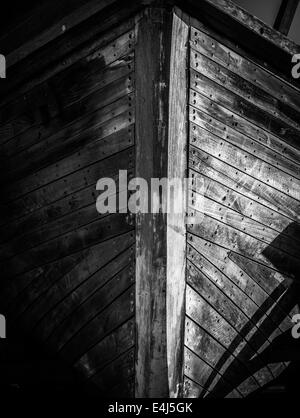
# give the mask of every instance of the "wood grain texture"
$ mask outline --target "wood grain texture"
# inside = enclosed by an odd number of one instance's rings
[[[167,230],[166,215],[162,213],[138,213],[136,221],[136,319],[137,341],[136,366],[136,385],[135,392],[137,397],[167,397],[169,393],[168,383],[166,310]],[[150,179],[167,177],[168,169],[168,108],[169,86],[169,67],[171,40],[171,15],[164,9],[154,8],[146,10],[137,27],[136,70],[136,175],[145,179],[150,185]]]
[[[182,396],[182,369],[184,322],[185,282],[186,254],[186,239],[185,210],[180,213],[168,213],[167,230],[167,328],[169,383],[169,393],[171,397]],[[174,15],[173,18],[170,73],[169,111],[168,166],[168,178],[175,178],[184,180],[186,175],[187,159],[186,153],[188,132],[187,127],[187,113],[186,109],[187,97],[187,81],[186,76],[187,58],[187,48],[189,28],[178,16]],[[183,209],[187,206],[186,201],[186,189],[181,195],[181,190],[174,189],[174,196],[182,196],[183,201],[181,202]]]
[[[284,107],[286,105],[293,108],[298,112],[300,109],[300,101],[297,90],[281,79],[275,73],[268,70],[246,56],[236,52],[232,48],[228,48],[225,44],[217,40],[214,35],[211,36],[203,31],[191,28],[191,44],[192,48],[240,76],[249,81],[280,101],[280,106]]]
[[[132,397],[134,385],[135,335],[135,225],[126,213],[98,214],[96,207],[97,196],[96,184],[100,177],[113,177],[119,187],[118,172],[126,169],[130,180],[134,173],[135,141],[134,42],[133,20],[106,34],[92,40],[69,55],[69,60],[63,64],[56,54],[56,65],[47,69],[38,80],[32,73],[32,82],[16,91],[11,97],[9,92],[2,103],[1,125],[3,160],[2,169],[5,176],[1,183],[6,197],[1,205],[1,245],[2,289],[0,301],[10,319],[11,330],[20,328],[46,345],[51,352],[79,371],[83,379],[100,394],[107,395],[110,391],[116,396]],[[112,193],[116,199],[126,186],[122,186]],[[24,87],[28,92],[25,98],[22,93]],[[5,109],[5,99],[10,103]]]
[[[202,398],[245,397],[272,381],[286,369],[287,365],[281,357],[274,362],[272,352],[278,341],[290,332],[292,315],[297,309],[295,281],[299,267],[299,188],[299,91],[276,74],[249,55],[241,55],[238,47],[232,49],[229,44],[207,28],[200,30],[201,25],[191,28],[190,46],[189,139],[189,174],[192,179],[189,185],[188,198],[189,208],[195,215],[195,222],[187,226],[187,279],[186,302],[185,346],[189,351],[185,353],[185,393]]]

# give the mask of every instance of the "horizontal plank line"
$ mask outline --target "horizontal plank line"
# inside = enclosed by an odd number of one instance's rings
[[[72,341],[74,337],[80,333],[85,327],[106,310],[110,308],[113,304],[115,302],[122,296],[130,289],[134,289],[135,288],[135,284],[131,284],[131,285],[111,301],[110,305],[109,305],[104,309],[103,310],[92,317],[84,324],[71,336],[69,340],[65,342],[63,346],[58,350],[59,353]],[[117,329],[120,325],[122,325],[132,318],[132,314],[130,316],[116,326],[111,330],[103,335],[96,343],[94,343],[88,347],[88,351]],[[74,359],[72,364],[76,363],[82,356],[82,354],[81,354],[75,359]]]
[[[264,196],[263,199],[263,204],[260,195],[259,195],[248,187],[243,186],[243,190],[244,189],[248,191],[250,195],[254,194],[259,200],[255,200],[253,196],[249,197],[244,193],[241,193],[242,195],[250,200],[267,208],[271,207],[273,212],[282,216],[288,219],[292,222],[295,222],[295,217],[293,217],[282,210],[281,211],[281,207],[275,206],[269,199]],[[201,176],[203,175],[195,165],[191,164],[190,165],[189,169],[194,171]],[[225,176],[222,172],[208,164],[206,166],[210,169],[216,172],[218,175]],[[219,161],[225,165],[229,165],[204,151],[200,151],[209,156],[213,159]],[[219,183],[228,189],[235,190],[223,183]],[[245,174],[250,178],[256,181],[260,181],[252,177],[248,174]],[[240,171],[244,175],[240,170],[235,167],[231,166],[235,171]],[[189,162],[192,163],[196,161],[190,157]],[[197,157],[201,163],[204,163],[202,158]],[[268,202],[271,206],[267,206]],[[298,217],[297,220],[298,223]],[[218,180],[213,180],[216,181]]]
[[[260,202],[257,202],[243,194],[243,193],[223,184],[223,183],[214,179],[212,179],[206,175],[201,173],[201,174],[197,172],[197,170],[193,168],[188,169],[197,174],[201,175],[201,177],[205,178],[209,181],[211,181],[224,187],[228,190],[230,190],[235,195],[239,195],[246,199],[247,200],[251,201],[256,204],[264,207],[268,209],[269,209],[267,206]],[[266,227],[283,235],[283,236],[290,237],[290,236],[283,231],[282,231],[271,226],[265,224],[261,221],[257,219],[251,218],[249,218],[249,216],[244,214],[244,212],[240,212],[232,207],[230,207],[230,209],[248,219],[250,219],[257,222],[263,226]],[[278,215],[292,221],[289,217],[278,212],[277,213]],[[215,199],[211,198],[210,199],[223,206],[227,208],[228,207],[221,203],[221,201],[216,201]],[[191,189],[193,192],[197,193],[195,186],[192,186]],[[296,236],[292,238],[294,239],[300,243],[300,236],[299,239]],[[272,210],[272,212],[276,212],[274,211]]]
[[[247,148],[243,148],[237,145],[236,142],[230,140],[230,136],[227,134],[225,138],[212,131],[213,129],[209,130],[208,127],[201,125],[197,120],[197,118],[190,116],[189,120],[192,125],[196,125],[198,128],[206,131],[210,133],[210,134],[219,138],[223,141],[244,152],[254,157],[254,156],[258,159],[271,166],[279,172],[282,172],[292,177],[296,180],[300,179],[300,159],[299,162],[299,167],[297,167],[299,173],[297,173],[293,170],[289,171],[285,171],[285,167],[273,164],[276,162],[278,163],[275,155],[273,159],[269,158],[268,162],[267,158],[263,159],[260,154],[252,154]],[[245,136],[251,140],[251,142],[255,141],[260,148],[265,148],[266,152],[270,149],[262,144],[243,134],[239,133],[239,135]],[[291,163],[296,164],[291,160],[287,158],[276,151],[276,154],[285,159],[287,163]],[[200,113],[204,113],[200,110],[199,110],[194,106],[190,105],[191,110],[194,109]],[[237,132],[227,125],[223,125],[236,132]],[[253,147],[254,152],[256,147]]]
[[[297,199],[283,191],[278,189],[266,182],[259,178],[255,177],[247,172],[241,171],[241,169],[231,164],[227,161],[225,161],[206,151],[198,147],[193,143],[189,145],[192,153],[193,149],[194,148],[203,152],[203,150],[206,154],[215,159],[227,165],[232,168],[236,171],[240,171],[243,175],[247,175],[248,176],[254,180],[258,181],[273,190],[286,196],[288,199],[293,200],[298,203],[299,201],[300,203],[300,199]]]

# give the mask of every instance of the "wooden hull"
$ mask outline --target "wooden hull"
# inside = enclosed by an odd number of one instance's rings
[[[293,315],[298,313],[300,162],[300,89],[285,76],[207,26],[177,9],[162,8],[145,8],[130,18],[123,10],[117,22],[109,13],[105,18],[102,29],[95,24],[78,28],[71,48],[66,50],[59,39],[47,46],[56,58],[38,72],[38,61],[45,59],[45,50],[36,51],[37,61],[27,57],[36,71],[27,83],[5,87],[1,104],[0,134],[2,193],[0,236],[0,265],[1,277],[0,310],[7,318],[7,327],[12,333],[21,328],[78,372],[85,383],[94,385],[99,395],[117,397],[245,397],[272,382],[289,366],[291,352],[281,349],[287,344],[294,348],[291,333]],[[98,179],[108,177],[116,180],[118,188],[113,197],[124,191],[118,183],[118,170],[127,170],[128,178],[189,177],[192,181],[186,190],[187,210],[197,220],[186,223],[185,213],[180,216],[148,213],[136,216],[126,213],[99,214],[96,209]]]

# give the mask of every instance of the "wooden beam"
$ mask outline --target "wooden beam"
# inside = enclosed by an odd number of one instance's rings
[[[288,35],[291,25],[297,9],[299,2],[299,0],[283,0],[274,24],[274,29],[278,30],[280,32],[285,35]]]
[[[166,214],[161,213],[153,214],[149,213],[136,214],[136,329],[137,341],[136,364],[136,397],[169,397],[168,382],[166,324],[166,310],[167,226]],[[171,14],[164,8],[146,8],[137,26],[136,69],[136,176],[145,179],[150,186],[152,178],[167,178],[168,164],[168,108]]]
[[[185,283],[186,261],[186,236],[185,213],[178,214],[174,213],[168,214],[167,238],[167,343],[170,397],[182,397],[184,328],[185,308]],[[169,151],[168,172],[168,178],[185,178],[187,169],[187,140],[188,136],[187,125],[187,68],[189,27],[177,14],[173,18],[170,70],[169,115],[169,130],[168,147]],[[186,207],[186,190],[184,190],[183,207]],[[180,196],[180,191],[175,189],[174,196]]]

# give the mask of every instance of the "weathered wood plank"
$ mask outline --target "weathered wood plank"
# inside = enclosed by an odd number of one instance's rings
[[[183,352],[184,324],[185,280],[186,244],[185,209],[181,214],[175,213],[168,214],[167,229],[167,296],[166,300],[167,310],[167,349],[169,376],[169,397],[177,397],[182,395]],[[185,179],[186,175],[187,156],[186,154],[188,133],[186,125],[187,85],[186,69],[187,63],[187,50],[189,27],[177,16],[173,14],[172,39],[170,65],[169,122],[168,155],[168,178]],[[186,209],[186,190],[173,190],[175,202],[177,196],[182,196],[182,208]]]
[[[299,206],[298,201],[276,190],[261,182],[254,177],[250,176],[240,169],[227,164],[220,160],[201,150],[194,148],[190,162],[190,167],[191,167],[198,172],[219,182],[232,189],[242,190],[244,195],[263,205],[271,208],[274,213],[279,213],[295,221],[299,221]]]
[[[73,66],[67,71],[61,73],[34,89],[21,99],[19,103],[15,100],[11,105],[4,108],[4,113],[2,119],[8,118],[10,121],[0,126],[1,142],[1,149],[6,155],[10,155],[23,147],[20,143],[20,135],[23,134],[23,138],[29,141],[28,135],[39,132],[41,138],[50,134],[53,123],[55,127],[60,123],[66,123],[71,121],[82,114],[79,110],[83,110],[87,111],[98,104],[94,92],[99,99],[100,90],[104,96],[99,103],[110,100],[105,93],[109,85],[111,90],[113,89],[113,84],[124,77],[129,77],[134,68],[133,58],[132,54],[119,57],[116,53],[116,60],[108,64],[94,70],[93,60],[85,64],[78,64],[78,69]],[[117,91],[112,91],[112,95],[116,95]],[[60,94],[63,90],[64,94]],[[49,123],[50,118],[52,123]]]
[[[232,387],[236,387],[235,382],[241,374],[248,375],[251,373],[245,364],[241,362],[230,354],[225,362],[221,365],[222,356],[224,355],[225,349],[221,344],[214,339],[202,328],[190,319],[186,318],[186,330],[185,345],[189,348],[213,368],[218,370],[213,372],[206,381],[204,386],[209,392],[213,391],[214,386],[218,382],[219,378],[218,372],[221,374],[226,374],[226,378]],[[253,377],[251,380],[252,386],[259,389],[260,385]]]
[[[1,87],[1,98],[0,105],[2,106],[17,99],[21,95],[25,94],[36,86],[43,83],[56,74],[63,71],[79,60],[88,56],[98,49],[104,47],[128,31],[132,30],[134,26],[133,17],[128,15],[134,6],[126,10],[122,10],[120,14],[129,18],[123,23],[113,27],[118,19],[110,13],[102,15],[101,20],[101,26],[95,15],[93,27],[90,27],[87,21],[86,26],[74,31],[73,36],[68,34],[57,41],[54,45],[50,44],[45,48],[39,51],[34,55],[10,69],[10,83]],[[92,31],[96,36],[89,38]],[[65,44],[65,38],[68,38],[68,45]],[[134,45],[134,33],[131,38]]]
[[[252,140],[257,141],[274,151],[280,153],[281,155],[299,165],[299,151],[285,142],[265,130],[261,129],[255,123],[255,121],[251,122],[243,118],[231,110],[224,107],[201,94],[192,90],[190,92],[190,104],[210,116],[220,121],[225,125],[251,138]]]
[[[69,156],[25,178],[3,188],[3,192],[6,198],[3,203],[6,204],[6,201],[14,200],[21,196],[26,194],[59,179],[77,171],[95,162],[110,156],[133,145],[134,141],[133,136],[133,123],[129,122],[126,114],[115,118],[103,126],[96,128],[89,138],[88,143],[84,148]],[[111,130],[115,132],[97,142],[98,135],[107,129],[108,133]],[[6,213],[5,212],[5,207],[0,208]],[[90,129],[93,131],[93,127]]]
[[[244,232],[246,234],[257,239],[258,240],[271,245],[282,252],[297,258],[300,252],[300,242],[296,241],[292,242],[290,238],[280,234],[276,231],[263,224],[245,216],[230,208],[231,204],[223,201],[222,205],[209,198],[192,191],[191,193],[195,203],[192,207],[201,213],[204,213],[208,216],[224,223],[232,227],[238,231]]]
[[[192,263],[188,263],[188,284],[212,305],[217,312],[221,314],[238,333],[239,337],[232,341],[232,349],[240,339],[245,339],[248,345],[247,350],[249,353],[252,351],[258,354],[261,347],[267,342],[270,344],[270,336],[276,329],[279,336],[282,332],[278,326],[277,317],[266,316],[264,312],[267,308],[266,304],[262,304],[264,310],[257,309],[253,302],[242,296],[241,300],[235,299],[233,293],[229,297],[227,292],[221,292],[213,280],[209,280],[207,276],[203,274],[203,269],[195,267]],[[245,303],[245,308],[239,309],[240,303]],[[230,290],[233,288],[231,283]],[[272,305],[275,303],[272,300]],[[225,284],[222,291],[226,286]]]
[[[124,388],[125,388],[128,397],[133,396],[127,388],[128,379],[134,374],[134,349],[130,349],[125,355],[123,355],[111,363],[98,373],[90,379],[91,381],[97,385],[103,394],[109,397],[118,397],[122,394],[126,396],[124,393]],[[118,389],[119,388],[117,392],[112,392],[108,389],[117,384]],[[124,386],[123,390],[122,386]]]
[[[132,92],[133,89],[131,80],[132,76],[130,71],[125,76],[109,83],[99,90],[94,90],[92,94],[70,106],[65,107],[62,103],[58,104],[61,108],[58,115],[51,115],[47,106],[37,109],[38,114],[43,110],[45,120],[21,133],[8,141],[0,148],[3,155],[3,160],[10,158],[32,146],[56,134],[78,119],[82,119],[82,115],[87,115],[95,111],[108,105]]]
[[[271,343],[271,334],[274,339],[274,330],[276,330],[276,335],[280,335],[284,331],[278,326],[286,315],[282,310],[276,314],[272,309],[274,304],[274,300],[265,302],[261,304],[262,309],[258,308],[249,300],[243,295],[240,299],[235,297],[232,284],[228,286],[228,279],[222,287],[224,294],[217,291],[217,287],[211,284],[216,282],[213,278],[216,271],[209,271],[210,281],[207,280],[207,276],[203,274],[203,265],[207,264],[202,257],[198,270],[192,263],[188,263],[188,283],[206,299],[214,308],[217,311],[238,331],[239,336],[232,341],[231,347],[232,351],[236,345],[238,345],[240,339],[245,339],[250,347],[245,347],[243,355],[250,353],[253,349],[258,354],[261,347]],[[256,362],[260,367],[264,364],[262,359],[256,356]],[[191,253],[192,261],[197,263],[193,253]],[[243,306],[242,314],[238,306]],[[260,381],[265,381],[262,375]],[[227,294],[227,298],[223,299],[225,294]],[[225,291],[227,287],[230,292]],[[250,362],[250,371],[252,366]],[[248,368],[248,361],[246,365]]]
[[[58,259],[64,256],[88,247],[99,242],[103,241],[131,230],[133,226],[129,226],[124,215],[125,214],[112,214],[66,234],[63,236],[49,241],[37,247],[22,253],[0,264],[2,271],[4,277],[12,277],[16,275]]]
[[[119,174],[119,170],[128,170],[128,179],[132,178],[134,169],[133,164],[133,149],[119,153],[110,162],[110,164],[104,164],[105,170],[103,173],[103,163],[97,164],[89,169],[88,173],[81,172],[83,175],[84,186],[88,185],[87,187],[80,189],[80,184],[73,183],[73,189],[77,187],[77,191],[72,192],[72,180],[68,177],[63,192],[66,196],[47,205],[47,204],[40,209],[33,206],[31,213],[27,213],[26,208],[23,207],[18,209],[18,215],[22,216],[16,220],[11,216],[7,223],[0,228],[0,249],[5,242],[9,241],[19,241],[23,235],[27,235],[32,233],[38,229],[47,230],[47,225],[75,211],[92,204],[96,202],[96,191],[95,189],[97,180],[101,178],[101,174],[114,179],[118,186]],[[53,199],[53,195],[47,197]],[[113,161],[116,164],[111,164]],[[121,190],[124,190],[122,185]]]
[[[49,312],[56,307],[54,321],[44,324],[45,328],[40,330],[40,334],[45,338],[51,331],[54,326],[87,298],[95,291],[102,286],[115,274],[130,263],[131,254],[131,250],[127,247],[133,243],[132,232],[89,248],[87,251],[84,251],[84,257],[80,254],[77,255],[78,262],[66,271],[66,269],[55,276],[53,273],[46,275],[41,275],[30,283],[14,304],[10,306],[9,313],[12,322],[19,317],[22,323],[31,329]],[[61,302],[60,306],[55,305]]]
[[[288,106],[293,107],[296,111],[300,111],[300,100],[298,90],[289,85],[279,78],[273,73],[267,70],[256,63],[243,54],[243,52],[237,53],[203,31],[192,28],[191,33],[191,44],[192,48],[230,70],[236,74],[241,76],[255,85],[256,85],[272,96],[278,98],[276,99]]]
[[[243,77],[232,72],[226,68],[196,51],[192,49],[190,51],[190,62],[191,68],[219,85],[223,86],[230,91],[249,102],[261,110],[265,114],[275,117],[285,124],[286,123],[298,130],[299,134],[299,125],[300,113],[281,104],[276,98],[267,93],[256,85],[251,83]]]
[[[287,123],[279,120],[274,116],[268,114],[259,109],[254,105],[242,98],[199,73],[191,69],[190,76],[190,84],[192,89],[209,98],[237,114],[261,128],[282,139],[287,143],[299,150],[299,131],[292,127]]]
[[[190,107],[189,116],[191,122],[234,145],[248,152],[253,155],[258,156],[262,160],[276,167],[278,170],[298,179],[300,178],[300,169],[299,162],[298,164],[286,158],[280,153],[247,136],[242,134],[214,118],[210,115],[201,111],[194,107]],[[300,155],[298,161],[300,161]]]
[[[271,43],[276,45],[285,50],[287,53],[292,54],[299,52],[299,46],[291,40],[287,38],[245,10],[234,3],[228,0],[205,0],[207,4],[213,5],[217,9],[227,14],[232,16],[235,20],[239,22],[250,30],[254,32]]]
[[[119,327],[117,330],[113,332],[93,347],[78,360],[74,365],[75,369],[82,371],[88,378],[92,377],[95,373],[100,372],[107,364],[111,362],[133,346],[135,341],[135,325],[134,318],[132,318]]]
[[[84,150],[97,141],[100,149],[101,145],[100,141],[134,122],[134,116],[129,105],[131,103],[126,96],[123,100],[115,102],[113,105],[106,106],[103,110],[88,115],[82,119],[77,119],[76,122],[60,132],[34,145],[27,150],[16,155],[8,160],[9,167],[4,165],[4,171],[2,173],[6,182],[16,181],[21,178],[34,174],[46,167],[48,167],[64,158],[69,156],[82,149]]]
[[[205,130],[197,126],[194,130],[195,125],[192,125],[190,132],[191,142],[193,146],[191,149],[192,154],[194,151],[194,147],[204,151],[209,154],[234,167],[238,167],[243,172],[276,190],[272,193],[278,191],[286,195],[290,200],[292,198],[298,201],[300,200],[300,180],[297,179],[280,171],[272,165],[266,163],[257,156],[245,151]]]
[[[288,33],[292,24],[297,8],[299,4],[299,0],[287,0],[283,2],[282,2],[274,24],[274,29],[278,30],[280,32],[285,35],[288,35]]]
[[[116,299],[133,284],[134,279],[133,274],[132,264],[131,264],[120,272],[110,280],[101,288],[96,291],[90,298],[83,303],[79,305],[77,309],[70,313],[63,322],[55,324],[58,325],[48,339],[47,334],[49,331],[49,323],[51,332],[51,321],[54,316],[55,318],[55,312],[50,312],[39,324],[35,331],[37,335],[42,335],[47,338],[47,345],[61,349],[68,341],[71,335],[77,334],[85,325],[87,323],[104,310]],[[46,332],[42,331],[46,328]]]
[[[132,146],[126,149],[126,145],[124,150],[107,157],[98,161],[93,160],[83,168],[33,191],[28,194],[9,203],[6,207],[2,207],[2,222],[6,222],[0,226],[0,233],[4,240],[12,236],[21,234],[25,231],[52,220],[72,210],[78,209],[85,198],[85,193],[89,194],[88,190],[93,187],[94,196],[93,198],[95,202],[95,186],[98,179],[105,176],[114,178],[118,170],[128,169],[128,179],[133,173],[133,159],[134,151]],[[125,146],[127,141],[126,132],[121,133]]]
[[[92,16],[92,14],[102,11],[107,7],[112,4],[112,0],[103,0],[100,2],[96,2],[92,0],[75,10],[67,16],[64,17],[49,28],[46,29],[33,40],[31,40],[24,44],[19,48],[11,52],[8,56],[8,65],[11,66],[15,64],[19,61],[23,59],[28,55],[32,53],[57,37],[61,36],[64,31],[62,28],[63,27],[70,29],[85,20]]]
[[[263,306],[267,309],[272,308],[276,302],[279,307],[280,298],[286,291],[290,284],[285,283],[285,278],[275,270],[268,268],[268,275],[261,280],[255,274],[251,275],[247,273],[247,269],[242,267],[245,264],[239,264],[235,258],[240,256],[239,255],[208,241],[194,235],[189,235],[188,240],[189,244],[197,249],[197,254],[194,250],[194,258],[200,267],[201,270],[225,292],[231,297],[236,300],[240,300],[239,305],[246,309],[246,311],[253,312],[257,311],[257,318],[265,316],[265,312],[259,308]],[[266,267],[245,257],[241,257],[247,262],[257,264],[257,269]],[[286,316],[290,313],[283,308],[281,308]],[[280,325],[280,329],[284,330],[284,324]],[[226,282],[229,285],[225,286]]]
[[[214,338],[226,348],[226,352],[223,357],[222,362],[225,363],[226,359],[232,354],[240,359],[240,361],[246,364],[251,358],[255,356],[255,353],[249,345],[225,319],[198,293],[193,290],[189,285],[187,288],[187,315],[208,332]],[[258,356],[256,358],[258,362],[259,368],[263,367],[263,364]],[[271,370],[266,369],[266,373],[272,378],[273,376]],[[261,375],[257,382],[263,382],[265,377]]]
[[[68,334],[68,341],[59,351],[61,356],[67,360],[71,365],[78,361],[78,359],[94,345],[111,333],[114,329],[132,317],[135,308],[134,293],[134,286],[132,286],[116,299],[105,309],[88,322],[75,334],[72,333]]]
[[[187,228],[191,233],[201,237],[223,247],[253,259],[261,263],[276,269],[280,269],[283,272],[287,271],[291,274],[297,270],[300,267],[298,258],[292,256],[279,250],[274,247],[256,239],[245,233],[237,230],[233,227],[210,217],[204,214],[203,222],[200,224],[191,225]],[[276,268],[269,259],[276,260],[277,264]],[[264,254],[264,250],[268,249],[268,258]],[[272,252],[272,257],[269,256]]]
[[[234,190],[221,183],[196,172],[194,170],[190,170],[190,174],[192,179],[191,184],[191,190],[197,192],[197,183],[203,186],[202,194],[218,203],[228,207],[244,216],[252,219],[276,231],[291,239],[299,241],[299,238],[293,230],[289,227],[291,220],[278,213],[274,213],[271,208],[262,205],[262,202],[258,202],[243,195],[244,189],[237,184],[236,185],[236,190]]]
[[[1,105],[1,113],[0,120],[1,126],[7,122],[17,120],[18,117],[28,114],[28,109],[36,109],[37,105],[48,105],[48,110],[51,116],[56,116],[60,110],[58,99],[65,104],[70,105],[87,96],[91,93],[91,83],[95,82],[95,89],[99,88],[102,85],[97,76],[101,75],[113,65],[118,66],[119,60],[133,53],[134,43],[134,33],[132,29],[127,28],[126,34],[121,29],[121,36],[119,36],[121,27],[108,35],[101,37],[94,42],[88,44],[84,50],[77,51],[77,55],[73,56],[73,60],[60,62],[60,68],[56,71],[49,74],[46,78],[30,88],[26,93],[16,90],[16,97],[9,102]],[[65,83],[66,93],[65,99],[62,98],[60,93],[57,95],[61,88]],[[74,85],[74,79],[76,73],[79,77]],[[32,69],[30,69],[30,75],[32,78]],[[1,98],[5,98],[4,91]]]
[[[167,224],[165,214],[161,213],[138,213],[136,223],[136,322],[137,342],[136,365],[136,397],[169,397],[168,381],[166,304],[167,268]],[[136,139],[136,176],[144,179],[150,184],[151,178],[166,178],[168,173],[168,129],[169,65],[171,45],[171,15],[163,8],[148,8],[144,13],[138,25],[136,56]]]

